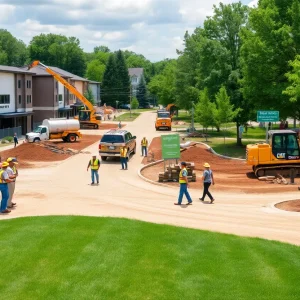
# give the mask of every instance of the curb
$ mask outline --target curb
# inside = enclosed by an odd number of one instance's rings
[[[149,167],[150,167],[163,162],[164,160],[162,159],[157,161],[156,161],[143,166],[137,172],[139,177],[143,180],[147,182],[152,184],[161,186],[168,187],[166,184],[154,181],[147,178],[142,175],[141,172]],[[241,161],[245,161],[245,159],[234,158],[222,155],[221,155],[216,152],[208,145],[202,142],[193,142],[196,144],[200,144],[206,146],[213,154],[218,156],[222,158],[228,159]],[[183,151],[187,150],[185,149],[181,150]],[[277,209],[275,206],[275,205],[273,206]]]
[[[284,202],[292,201],[296,201],[298,199],[293,199],[291,200],[286,200],[274,203],[271,203],[270,205],[273,210],[277,210],[276,211],[281,213],[282,214],[290,215],[294,216],[298,216],[299,218],[300,214],[299,212],[289,211],[283,210],[276,207],[276,205]]]

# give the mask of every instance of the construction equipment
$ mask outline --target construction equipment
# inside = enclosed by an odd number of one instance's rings
[[[63,78],[57,73],[47,66],[43,64],[39,61],[33,61],[33,63],[32,64],[28,66],[28,70],[39,65],[45,68],[45,72],[46,71],[51,75],[59,82],[64,85],[67,89],[81,101],[87,109],[82,109],[84,110],[79,111],[79,116],[76,116],[75,119],[78,119],[81,127],[87,126],[96,129],[98,129],[100,124],[101,116],[96,115],[96,111],[92,103],[81,94],[76,88]]]
[[[37,127],[34,131],[26,134],[26,140],[29,142],[38,142],[48,140],[57,139],[61,139],[65,142],[76,142],[76,139],[82,137],[81,133],[79,132],[80,124],[78,120],[70,119],[45,119],[41,125]]]
[[[165,110],[159,110],[158,109],[157,114],[155,125],[156,130],[162,129],[166,129],[170,131],[171,131],[172,125],[172,119],[169,111]]]
[[[283,175],[290,176],[291,172],[297,176],[300,172],[300,156],[298,138],[297,133],[291,130],[272,130],[268,132],[268,143],[248,144],[246,150],[246,160],[248,165],[252,165],[252,169],[257,177]]]

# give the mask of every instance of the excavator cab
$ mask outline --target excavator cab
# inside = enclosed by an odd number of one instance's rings
[[[297,160],[300,158],[299,147],[297,136],[297,133],[291,130],[275,130],[273,131],[269,131],[268,135],[269,137],[269,142],[272,148],[272,153],[275,158],[279,160]]]
[[[81,110],[80,112],[79,110],[79,121],[90,121],[90,111],[85,110]]]

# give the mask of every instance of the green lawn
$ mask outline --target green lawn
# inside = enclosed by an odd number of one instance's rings
[[[116,118],[117,121],[132,121],[136,119],[140,114],[141,113],[133,112],[131,114],[129,113],[125,113],[121,115]]]
[[[183,228],[153,224],[123,219],[82,217],[35,217],[1,221],[0,252],[2,259],[0,277],[0,291],[1,299],[20,300],[43,299],[156,299],[168,299],[247,300],[270,300],[299,299],[300,295],[300,247],[258,239],[253,239]]]

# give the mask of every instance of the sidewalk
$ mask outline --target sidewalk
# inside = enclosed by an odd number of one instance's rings
[[[14,143],[11,143],[7,144],[0,144],[0,154],[3,151],[11,149],[15,148],[14,147]],[[25,136],[22,136],[19,140],[18,138],[18,142],[17,147],[22,144],[23,144],[23,143],[25,140]]]

